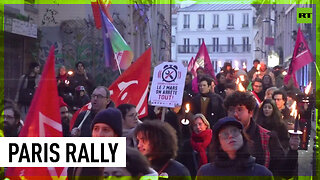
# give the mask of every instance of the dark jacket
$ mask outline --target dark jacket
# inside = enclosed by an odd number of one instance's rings
[[[178,161],[183,164],[186,168],[188,168],[189,171],[192,177],[196,176],[197,172],[197,171],[199,168],[199,153],[192,148],[191,141],[189,140],[187,140],[183,145],[181,149],[180,149],[178,154],[177,161]]]
[[[269,132],[270,137],[269,141],[268,148],[270,152],[270,160],[269,167],[268,169],[272,172],[274,176],[280,176],[289,177],[295,175],[297,163],[298,163],[298,152],[295,150],[289,150],[286,156],[285,153],[276,134]],[[253,142],[252,153],[252,157],[253,155],[256,159],[256,163],[263,165],[265,164],[265,153],[263,149],[262,144],[260,133],[260,129],[258,125],[252,120],[251,120],[248,128],[246,131],[246,133]]]
[[[210,124],[211,129],[214,125],[218,120],[218,119],[222,118],[226,116],[226,112],[224,107],[223,104],[223,99],[218,95],[210,92],[208,95],[207,95],[210,100],[209,104],[207,108],[207,112],[205,115]],[[201,100],[202,96],[201,94],[197,94],[192,100],[191,108],[191,112],[194,114],[201,113]]]
[[[90,111],[89,115],[87,117],[84,121],[82,125],[80,130],[81,130],[80,138],[81,137],[91,137],[92,135],[91,128],[91,124],[96,114],[95,112],[91,111]],[[74,124],[73,128],[78,127],[82,121],[84,119],[85,115],[88,111],[83,111],[85,112],[81,112],[78,116]]]
[[[247,74],[250,81],[252,80],[254,73],[258,72],[256,71],[258,70],[254,67],[251,68],[251,69]]]
[[[225,97],[225,88],[224,84],[219,84],[215,86],[214,91],[214,92],[222,97]]]
[[[89,93],[87,94],[92,94],[94,86],[94,81],[92,77],[89,73],[87,73],[88,81],[83,74],[81,74],[75,73],[73,77],[70,78],[70,87],[73,93],[75,92],[75,88],[78,86],[84,86],[86,91]]]
[[[255,159],[251,155],[248,159],[241,164],[242,166],[240,167],[239,163],[234,162],[237,160],[232,160],[220,161],[203,165],[199,170],[197,174],[197,179],[201,180],[202,179],[208,179],[211,178],[207,176],[267,176],[265,177],[260,177],[258,178],[267,179],[272,179],[272,173],[265,167],[256,163],[255,164]],[[245,177],[249,179],[251,178],[247,177]]]
[[[168,180],[172,179],[177,180],[175,179],[182,180],[191,180],[190,174],[187,168],[183,165],[177,161],[172,159],[167,160],[168,159],[161,159],[152,160],[151,162],[151,166],[154,170],[158,172],[159,176],[159,179],[168,179]],[[168,178],[161,178],[161,176],[168,176]]]

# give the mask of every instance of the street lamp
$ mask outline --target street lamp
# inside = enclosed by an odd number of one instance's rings
[[[274,21],[275,23],[275,20],[270,18],[266,18],[261,21],[266,22]]]
[[[260,47],[256,47],[256,49],[254,51],[258,52],[259,51],[263,53],[265,58],[266,56],[266,51],[263,51]]]

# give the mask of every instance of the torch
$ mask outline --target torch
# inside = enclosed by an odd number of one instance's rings
[[[68,73],[69,76],[71,76],[75,73],[71,70],[69,70]]]
[[[237,60],[235,62],[235,69],[233,70],[238,71],[239,70],[239,66],[238,68],[239,64]]]
[[[188,125],[190,123],[188,119],[187,118],[187,114],[190,110],[190,105],[188,102],[185,106],[185,115],[184,119],[181,120],[181,123],[184,125]]]
[[[260,70],[261,66],[259,63],[257,66],[257,72],[255,72],[259,75],[260,74]]]
[[[246,68],[246,63],[244,61],[242,66],[244,71],[245,70],[246,72],[247,66]]]
[[[238,86],[238,91],[243,92],[247,91],[246,90],[242,84],[243,83],[239,83]]]
[[[288,132],[292,135],[300,135],[303,133],[299,130],[298,129],[299,125],[299,121],[300,115],[298,115],[298,113],[297,108],[296,110],[297,104],[295,100],[294,103],[292,105],[292,109],[290,114],[293,118],[294,116],[295,121],[294,126],[294,130],[289,130]]]

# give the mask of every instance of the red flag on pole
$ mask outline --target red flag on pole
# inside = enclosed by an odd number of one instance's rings
[[[195,59],[192,57],[188,65],[188,72],[191,72],[194,78],[195,77],[197,76],[196,71],[196,70],[198,67],[197,63],[195,63]]]
[[[207,74],[211,76],[216,80],[215,74],[213,68],[208,52],[205,44],[203,40],[201,47],[200,45],[200,47],[195,59],[195,63],[197,63],[200,67],[204,67],[205,70]]]
[[[73,114],[72,119],[71,119],[69,124],[70,130],[71,131],[76,120],[79,114],[84,111],[90,110],[92,106],[91,102],[88,103],[79,109]]]
[[[285,77],[284,80],[284,82],[286,85],[291,78],[292,77],[296,87],[299,87],[295,76],[295,72],[302,68],[304,66],[308,64],[313,61],[313,57],[307,43],[304,38],[304,36],[300,29],[299,27],[297,35],[296,42],[292,58],[289,68],[288,73]]]
[[[189,71],[187,72],[191,72],[191,71],[193,67],[194,62],[194,58],[192,57],[188,64],[187,70]]]
[[[121,104],[127,103],[135,105],[140,118],[144,117],[148,114],[147,107],[148,106],[147,102],[147,98],[149,79],[151,71],[151,48],[150,48],[143,54],[114,82],[112,84],[109,88],[111,94],[111,98],[117,106]]]
[[[19,135],[21,137],[62,137],[62,128],[60,114],[58,93],[54,67],[55,63],[54,52],[54,46],[52,46],[43,71],[41,79],[37,88],[26,118],[25,123]],[[20,167],[11,167],[7,169],[6,174],[10,179],[19,179],[23,176],[26,179],[54,179],[61,176],[67,176],[67,168],[41,167],[42,168]]]
[[[91,0],[91,4],[94,18],[95,24],[97,29],[100,29],[101,27],[102,22],[101,21],[101,17],[99,8],[101,7],[102,10],[106,15],[111,22],[113,21],[112,17],[109,12],[109,8],[111,3],[111,0]]]

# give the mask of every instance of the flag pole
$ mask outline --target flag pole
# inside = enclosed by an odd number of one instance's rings
[[[118,70],[121,76],[122,73],[121,72],[120,66],[118,61],[118,57],[115,53],[115,59],[118,69]]]

